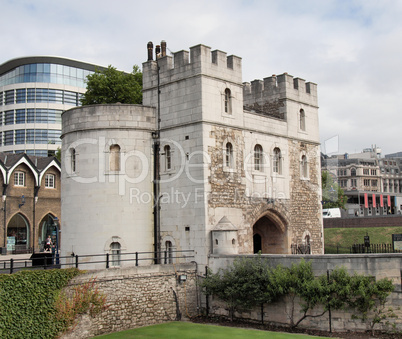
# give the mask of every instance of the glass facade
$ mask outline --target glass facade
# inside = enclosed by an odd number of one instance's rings
[[[25,152],[30,155],[43,156],[53,155],[61,143],[61,115],[63,111],[80,105],[80,100],[86,89],[86,79],[88,75],[93,73],[96,68],[102,69],[102,67],[67,59],[55,57],[28,57],[8,61],[0,66],[0,151],[11,153],[18,153]]]
[[[21,83],[46,83],[61,84],[84,88],[86,87],[85,82],[87,75],[88,75],[94,72],[88,70],[59,64],[43,63],[33,63],[20,66],[17,67],[3,75],[0,76],[0,86],[11,85]]]

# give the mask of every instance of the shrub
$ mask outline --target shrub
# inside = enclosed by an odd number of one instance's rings
[[[81,285],[76,286],[71,297],[68,297],[67,293],[63,291],[59,293],[55,303],[56,315],[56,319],[61,325],[62,330],[64,331],[74,324],[77,315],[89,312],[90,315],[93,316],[108,308],[106,304],[106,296],[99,292],[98,287],[94,287],[95,279],[93,279],[88,282]]]

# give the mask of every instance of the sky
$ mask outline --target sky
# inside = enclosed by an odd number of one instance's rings
[[[202,44],[242,58],[243,80],[247,82],[286,72],[292,75],[318,84],[319,119],[320,137],[324,154],[356,153],[375,145],[382,148],[382,155],[402,151],[402,120],[399,115],[402,104],[401,82],[402,76],[402,1],[398,0],[166,0],[139,1],[135,0],[34,0],[0,0],[0,34],[2,42],[0,64],[14,58],[36,55],[60,56],[105,66],[111,65],[120,70],[131,72],[133,65],[141,65],[147,58],[146,42],[151,41],[156,45],[165,39],[169,53],[188,49],[194,45]]]

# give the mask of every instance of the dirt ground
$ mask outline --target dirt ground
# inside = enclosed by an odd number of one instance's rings
[[[402,338],[402,334],[390,333],[384,333],[376,332],[374,336],[371,335],[371,332],[341,332],[329,333],[328,331],[312,330],[308,329],[298,328],[293,329],[289,327],[284,327],[269,325],[263,325],[256,323],[237,319],[232,322],[229,319],[221,317],[203,317],[199,316],[201,317],[192,318],[191,321],[197,323],[213,324],[218,325],[245,328],[250,328],[262,330],[282,332],[295,333],[306,334],[316,336],[338,338],[361,339],[372,339],[376,338],[387,339],[393,339]]]

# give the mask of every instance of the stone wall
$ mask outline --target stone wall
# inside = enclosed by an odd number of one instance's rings
[[[375,277],[376,279],[389,278],[394,282],[395,289],[388,299],[387,306],[391,306],[399,318],[389,320],[394,322],[398,331],[402,331],[402,308],[402,296],[401,281],[402,259],[402,254],[359,254],[357,255],[308,255],[304,256],[286,255],[262,255],[263,258],[268,261],[270,265],[274,267],[280,264],[285,267],[290,267],[293,263],[298,264],[303,258],[307,261],[311,261],[313,270],[316,276],[322,275],[337,267],[345,267],[350,274],[356,273]],[[290,322],[289,316],[292,308],[292,300],[285,299],[264,306],[264,319],[266,323],[270,323],[278,325],[288,326]],[[360,320],[352,319],[352,314],[344,311],[332,311],[331,316],[332,330],[340,332],[349,331],[363,331],[367,329],[367,325]],[[299,327],[325,330],[329,330],[329,320],[327,311],[323,316],[315,318],[307,318],[300,323]],[[231,265],[237,256],[233,255],[212,255],[210,258],[210,267],[213,272],[217,272],[220,268],[224,269]],[[228,315],[225,305],[220,301],[210,297],[210,313],[224,315]],[[237,316],[258,321],[262,320],[260,307],[250,312],[239,314]],[[295,301],[294,317],[297,321],[301,316],[298,301]],[[317,308],[311,314],[319,314],[321,309]],[[388,330],[384,326],[383,330]]]
[[[179,319],[197,315],[198,289],[196,278],[197,274],[196,263],[175,265],[156,265],[95,271],[90,271],[73,279],[66,289],[70,291],[76,286],[87,282],[95,278],[95,283],[98,290],[106,295],[109,308],[92,318],[88,315],[81,316],[73,330],[62,336],[63,339],[84,338],[144,326],[156,324]],[[186,282],[179,282],[178,276],[185,274],[187,278]]]
[[[291,185],[291,204],[290,208],[291,222],[291,238],[292,244],[300,244],[301,241],[305,241],[307,235],[310,239],[311,251],[312,254],[323,254],[323,231],[321,209],[320,203],[321,187],[321,180],[319,160],[317,156],[318,149],[317,145],[304,142],[290,141],[289,150],[290,163]],[[301,173],[301,158],[303,155],[307,157],[308,164],[307,169],[308,173],[306,178]]]

